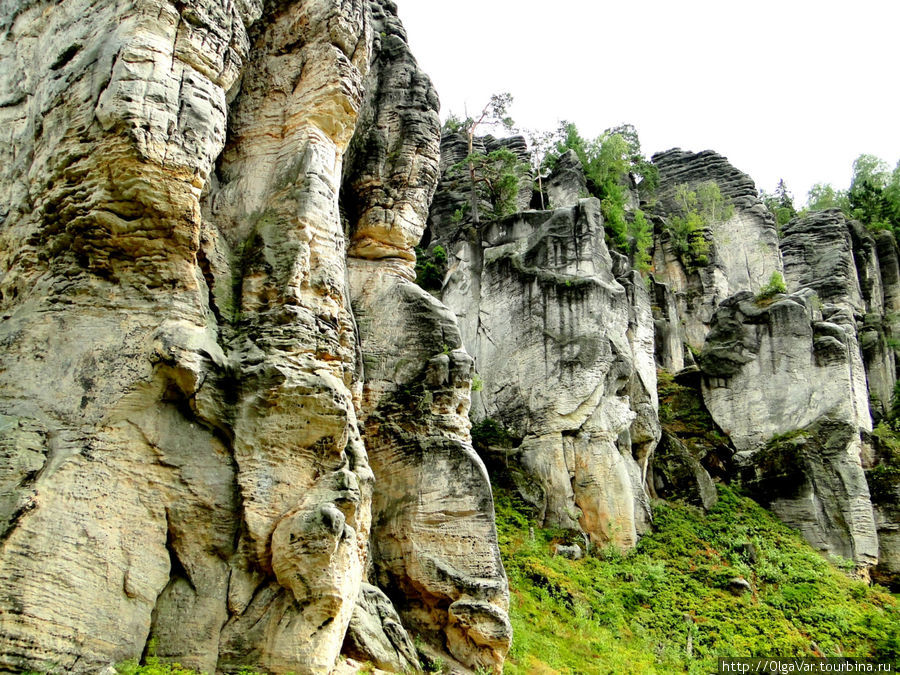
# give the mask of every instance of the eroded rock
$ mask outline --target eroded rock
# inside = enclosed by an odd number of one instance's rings
[[[573,207],[544,212],[526,212],[491,223],[481,234],[479,243],[455,242],[450,274],[442,296],[458,317],[465,346],[473,353],[483,385],[475,418],[492,418],[519,440],[509,459],[522,469],[519,484],[526,498],[533,499],[543,523],[585,530],[595,543],[631,548],[650,523],[649,503],[643,485],[647,459],[659,437],[653,357],[653,324],[646,287],[628,271],[627,264],[618,266],[619,280],[614,275],[614,261],[605,245],[599,201],[586,198]]]
[[[773,303],[755,301],[751,293],[737,294],[720,305],[699,361],[703,372],[703,396],[710,413],[736,446],[735,462],[752,473],[759,497],[784,520],[798,528],[812,545],[856,561],[861,567],[873,564],[878,556],[872,508],[861,463],[862,441],[860,433],[871,431],[865,376],[852,318],[844,310],[829,304],[820,310],[810,289],[788,296],[777,296]],[[781,483],[774,478],[787,462],[794,472]],[[773,440],[787,434],[802,440],[782,444]]]
[[[668,235],[661,235],[654,252],[654,275],[656,279],[669,285],[677,300],[679,314],[683,322],[684,339],[696,350],[702,347],[716,308],[722,301],[740,291],[757,291],[769,282],[773,272],[782,272],[782,264],[774,218],[759,200],[752,179],[731,165],[726,158],[712,151],[696,153],[675,149],[654,155],[653,161],[659,170],[658,196],[662,211],[669,216],[680,214],[680,207],[674,197],[680,184],[694,191],[701,182],[715,181],[722,195],[733,205],[733,216],[710,225],[705,234],[710,249],[705,264],[687,265],[676,252]]]

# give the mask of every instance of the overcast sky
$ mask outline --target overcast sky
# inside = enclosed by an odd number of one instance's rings
[[[627,122],[636,126],[646,155],[674,147],[695,151],[714,149],[755,180],[757,187],[772,191],[782,177],[801,205],[811,184],[822,181],[847,188],[853,160],[862,152],[877,155],[895,166],[900,156],[900,0],[753,0],[655,0],[604,2],[565,0],[395,0],[420,66],[432,77],[442,101],[442,114],[479,111],[492,93],[508,91],[515,97],[511,115],[520,126],[550,130],[563,119],[575,122],[584,136],[594,137],[607,128]]]

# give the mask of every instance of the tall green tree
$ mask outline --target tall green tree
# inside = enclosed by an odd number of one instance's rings
[[[514,128],[514,122],[508,114],[508,110],[512,103],[512,95],[507,92],[492,95],[479,114],[472,117],[468,117],[460,123],[460,127],[464,132],[467,138],[467,156],[466,161],[469,170],[470,184],[470,207],[474,226],[477,228],[480,224],[477,167],[481,160],[474,150],[474,141],[476,133],[479,128],[499,126],[510,131]]]
[[[841,190],[836,190],[831,184],[825,183],[815,183],[808,192],[807,201],[807,209],[810,211],[816,211],[834,208],[839,208],[849,213],[849,203],[846,192]]]
[[[761,189],[760,193],[760,197],[765,205],[775,218],[778,226],[786,225],[797,213],[793,201],[793,197],[786,185],[784,179],[780,179],[777,185],[774,193],[770,194]]]
[[[887,201],[885,190],[891,182],[891,173],[888,164],[874,155],[862,154],[853,163],[853,176],[848,194],[851,216],[873,229],[879,229],[890,228],[900,223],[892,223],[890,216],[891,209]]]

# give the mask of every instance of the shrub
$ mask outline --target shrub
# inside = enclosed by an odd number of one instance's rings
[[[439,245],[435,245],[431,250],[424,250],[416,247],[416,283],[424,289],[432,291],[441,291],[444,277],[447,271],[447,255],[445,249]]]
[[[756,301],[761,301],[768,300],[779,294],[787,293],[787,288],[782,274],[775,270],[771,275],[768,283],[760,289],[756,296]]]
[[[706,231],[709,227],[732,217],[734,208],[730,200],[723,196],[716,181],[705,181],[697,185],[696,190],[691,190],[687,184],[678,184],[675,189],[675,201],[681,213],[669,217],[666,230],[670,235],[673,247],[688,268],[694,268],[707,265],[710,246]]]

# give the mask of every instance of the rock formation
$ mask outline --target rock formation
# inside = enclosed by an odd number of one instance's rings
[[[158,656],[209,672],[252,666],[272,672],[330,673],[354,618],[354,645],[372,655],[386,634],[397,653],[384,663],[419,666],[388,599],[362,582],[382,582],[407,624],[465,666],[498,670],[510,640],[505,577],[498,555],[488,479],[470,444],[467,415],[471,359],[453,338],[454,317],[410,282],[413,256],[437,177],[437,97],[409,53],[393,2],[311,0],[283,3],[146,0],[126,7],[69,0],[59,4],[13,3],[5,8],[0,115],[7,138],[0,184],[4,200],[0,262],[0,448],[2,540],[0,544],[0,667],[92,671],[140,654],[155,636]],[[436,339],[400,324],[392,334],[366,315],[392,303],[412,309],[407,318],[433,321]],[[429,413],[391,407],[394,397],[427,369]],[[377,354],[419,353],[411,372]],[[432,471],[448,478],[440,495],[429,480]],[[369,545],[374,506],[377,548]]]
[[[813,292],[808,289],[761,307],[750,292],[739,293],[725,301],[717,311],[699,362],[704,372],[703,397],[710,412],[738,449],[735,458],[739,465],[750,467],[750,480],[759,498],[784,520],[799,529],[809,541],[821,549],[868,566],[877,561],[877,543],[872,508],[861,461],[861,432],[871,431],[864,376],[853,321],[831,304],[820,311],[813,301]]]
[[[418,670],[439,657],[457,673],[500,672],[511,641],[508,586],[497,543],[490,479],[507,480],[536,510],[542,523],[581,531],[587,543],[629,549],[651,525],[650,496],[681,498],[709,509],[716,497],[713,478],[740,480],[812,543],[890,581],[900,576],[895,449],[873,423],[889,416],[898,368],[892,346],[900,328],[900,256],[892,233],[870,233],[834,210],[795,219],[779,235],[751,180],[716,153],[673,150],[653,157],[661,177],[657,205],[642,204],[633,177],[626,177],[628,211],[641,206],[656,229],[652,273],[643,276],[611,242],[575,154],[563,154],[545,185],[549,208],[537,211],[530,173],[522,169],[511,215],[489,191],[478,192],[480,223],[472,219],[464,135],[440,132],[437,93],[414,59],[392,0],[138,0],[126,3],[20,1],[0,7],[0,496],[0,670],[95,672],[145,653],[152,639],[158,656],[204,672],[343,673],[369,665],[390,671]],[[704,233],[711,249],[705,264],[681,259],[666,226],[679,212],[676,190],[714,180],[735,211]],[[416,245],[448,255],[437,297],[416,285]],[[524,138],[476,138],[476,151],[529,159]],[[756,296],[774,272],[784,273],[791,293]],[[581,547],[562,547],[560,555],[582,556]]]
[[[695,153],[674,149],[654,156],[653,161],[659,171],[658,199],[665,214],[676,214],[680,211],[674,197],[679,184],[694,190],[702,182],[713,181],[734,207],[732,216],[724,221],[713,223],[707,234],[710,248],[708,264],[694,268],[680,259],[666,233],[660,237],[654,253],[654,276],[657,281],[668,284],[676,297],[686,342],[696,349],[702,348],[715,309],[724,299],[741,290],[757,291],[768,282],[773,272],[781,272],[782,267],[774,218],[759,201],[753,180],[735,168],[722,156],[710,151]]]
[[[597,544],[612,543],[629,549],[650,524],[649,502],[643,484],[647,460],[659,438],[654,351],[654,328],[646,286],[626,264],[615,265],[605,243],[599,201],[585,198],[574,205],[550,211],[527,211],[485,226],[478,241],[471,242],[439,218],[444,211],[432,212],[433,234],[454,253],[442,298],[459,318],[464,344],[473,357],[483,385],[474,419],[493,419],[517,439],[513,462],[524,470],[518,474],[520,491],[535,504],[544,523],[583,530]]]

